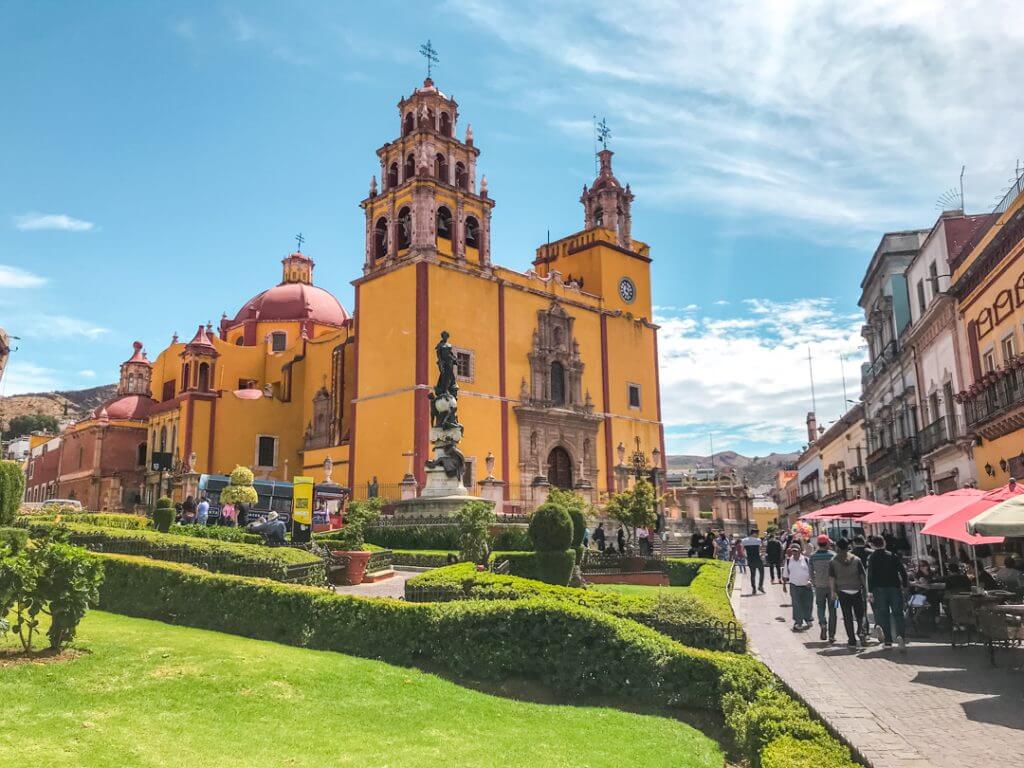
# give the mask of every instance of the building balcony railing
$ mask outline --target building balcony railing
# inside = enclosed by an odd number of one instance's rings
[[[926,455],[946,445],[953,444],[957,438],[963,436],[965,431],[962,420],[956,417],[944,417],[937,419],[923,429],[918,436],[921,455]]]
[[[865,468],[862,466],[857,466],[847,470],[848,481],[851,485],[866,484],[866,477]]]
[[[869,456],[867,468],[868,476],[873,480],[892,471],[898,467],[909,464],[917,460],[920,455],[918,436],[912,436],[903,439],[894,445],[882,447]]]
[[[1024,368],[1011,368],[986,375],[979,384],[971,387],[965,394],[962,399],[966,424],[968,428],[973,429],[995,418],[1013,407],[1024,404]]]
[[[847,488],[843,488],[827,494],[821,498],[822,506],[828,506],[840,503],[852,499],[854,496],[852,489]]]
[[[895,360],[897,356],[897,345],[895,341],[891,341],[884,345],[877,356],[871,362],[862,369],[862,386],[866,387],[872,380],[884,371],[888,364]]]

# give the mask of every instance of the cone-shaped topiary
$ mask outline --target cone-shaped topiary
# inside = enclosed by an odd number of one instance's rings
[[[168,532],[170,527],[174,520],[175,514],[174,504],[171,498],[166,497],[162,497],[157,500],[156,506],[153,512],[153,523],[155,528],[161,532]]]
[[[563,507],[553,503],[545,503],[538,507],[533,513],[530,519],[528,532],[535,549],[539,552],[563,552],[568,549],[572,541],[573,531],[573,525],[569,514]]]

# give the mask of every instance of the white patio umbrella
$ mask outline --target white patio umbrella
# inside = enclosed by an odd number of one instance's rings
[[[971,534],[989,536],[1024,537],[1024,495],[1018,495],[996,504],[968,521],[967,528]]]

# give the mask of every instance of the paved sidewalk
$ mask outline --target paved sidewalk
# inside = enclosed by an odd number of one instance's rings
[[[406,580],[421,574],[417,572],[396,570],[395,575],[387,579],[375,583],[350,586],[335,586],[334,591],[343,594],[351,594],[366,597],[379,597],[404,598],[404,587]]]
[[[751,597],[745,577],[738,574],[737,588],[732,597],[734,609],[747,630],[753,652],[868,760],[872,768],[995,768],[1024,763],[1024,671],[1012,671],[1011,666],[1024,662],[1024,652],[997,651],[998,668],[992,670],[984,647],[950,648],[947,638],[937,635],[932,642],[910,642],[906,654],[874,645],[857,653],[846,649],[841,614],[836,646],[818,641],[818,625],[803,633],[792,633],[789,596],[778,585],[765,584],[766,594]]]

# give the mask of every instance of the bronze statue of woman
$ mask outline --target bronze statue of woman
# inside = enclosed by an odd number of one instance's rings
[[[435,347],[439,375],[435,389],[435,396],[441,396],[447,394],[455,396],[458,391],[455,374],[456,358],[452,345],[448,343],[449,335],[447,331],[442,331],[440,340]]]

